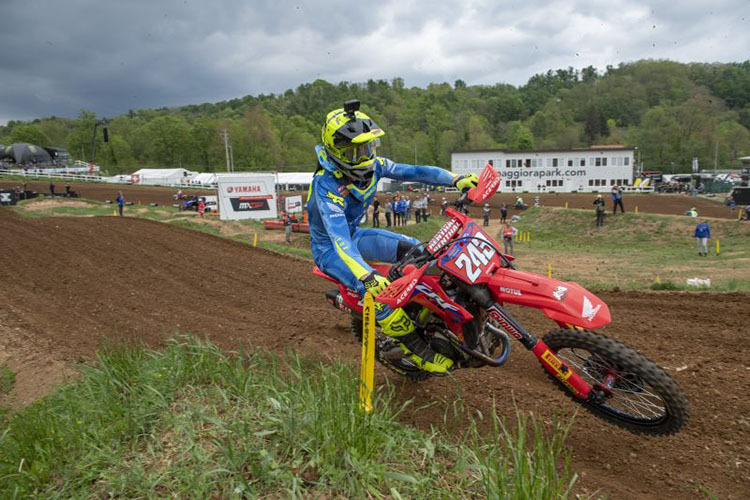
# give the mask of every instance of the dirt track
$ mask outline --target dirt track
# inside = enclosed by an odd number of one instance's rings
[[[102,342],[138,339],[156,347],[177,331],[206,335],[222,347],[237,348],[249,343],[279,349],[294,347],[302,351],[356,359],[358,347],[351,343],[347,318],[330,308],[322,294],[328,283],[310,276],[311,263],[275,255],[234,242],[147,220],[115,217],[27,219],[0,208],[0,276],[5,300],[0,301],[0,363],[7,363],[18,375],[12,405],[25,405],[61,381],[72,363],[92,354]],[[583,475],[579,487],[621,498],[703,498],[696,486],[701,483],[721,498],[746,498],[750,487],[750,415],[747,336],[748,294],[613,293],[600,294],[611,306],[615,323],[605,333],[631,344],[668,369],[685,390],[692,404],[692,422],[686,430],[670,438],[644,439],[616,429],[583,412],[579,414],[568,444],[574,449],[573,470]],[[451,399],[460,391],[469,405],[487,414],[493,397],[500,413],[511,414],[514,403],[520,410],[532,410],[546,420],[558,411],[570,413],[574,406],[551,385],[533,357],[516,344],[508,366],[500,370],[465,370],[454,377],[413,385],[396,381],[401,396],[415,399],[412,409]],[[425,410],[411,412],[403,418],[419,426],[442,425],[444,415],[439,404]],[[542,333],[554,326],[533,311],[513,310],[532,331]]]
[[[695,206],[700,216],[723,218],[735,218],[736,214],[732,215],[727,207],[722,205],[723,196],[718,196],[714,199],[687,196],[680,194],[626,194],[623,198],[626,211],[634,211],[637,206],[639,212],[678,215],[683,215],[685,211]],[[125,200],[143,204],[156,203],[169,206],[174,203],[172,196],[177,190],[176,188],[130,185],[79,183],[71,183],[72,189],[77,192],[84,198],[102,201],[115,199],[119,190],[123,191]],[[594,194],[558,193],[560,194],[539,194],[543,206],[563,207],[567,201],[569,208],[593,209]],[[517,194],[509,193],[501,193],[493,196],[489,201],[493,209],[492,218],[499,218],[499,207],[502,202],[511,206]],[[27,182],[27,189],[43,193],[49,193],[49,182]],[[439,204],[443,195],[439,193],[432,193],[433,202],[432,209],[434,214],[439,213]],[[0,189],[12,189],[19,185],[21,181],[0,181]],[[532,205],[535,194],[521,193],[525,203]],[[189,194],[215,194],[215,190],[188,190]],[[56,182],[56,193],[64,192],[65,182]],[[603,195],[610,211],[612,206],[609,194],[605,191]],[[480,208],[476,207],[472,209],[472,216],[480,216]],[[389,199],[389,194],[379,194],[380,200]],[[449,193],[445,196],[452,200],[456,197],[455,193]],[[511,208],[510,214],[517,212]]]

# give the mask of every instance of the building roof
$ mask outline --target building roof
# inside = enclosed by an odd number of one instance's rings
[[[522,150],[513,150],[505,148],[495,149],[469,150],[452,151],[451,153],[472,153],[495,152],[501,152],[505,154],[523,154],[546,153],[564,152],[565,153],[610,151],[633,151],[636,149],[620,145],[598,145],[587,148],[557,149]]]

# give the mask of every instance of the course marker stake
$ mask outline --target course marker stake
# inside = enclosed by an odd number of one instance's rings
[[[373,410],[372,401],[372,395],[374,383],[375,314],[374,300],[371,294],[365,293],[363,309],[362,353],[362,361],[360,375],[360,410],[371,414]]]
[[[716,241],[716,255],[719,256],[720,254],[720,241],[718,238]]]
[[[548,278],[551,278],[552,276],[552,270],[551,263],[548,263],[548,267],[547,272]]]
[[[258,236],[257,232],[255,232],[253,242],[253,247],[256,247],[257,245],[257,240]]]
[[[637,206],[635,206],[635,213],[639,213],[639,207]]]

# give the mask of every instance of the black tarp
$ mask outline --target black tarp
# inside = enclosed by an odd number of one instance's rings
[[[42,147],[27,143],[16,143],[5,147],[0,154],[0,160],[9,160],[13,161],[18,165],[47,165],[52,163],[50,154]]]

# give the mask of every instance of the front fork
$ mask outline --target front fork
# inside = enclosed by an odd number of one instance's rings
[[[489,291],[485,287],[470,286],[459,283],[460,287],[464,289],[479,306],[486,310],[487,314],[495,321],[508,333],[514,337],[537,357],[546,370],[564,385],[573,394],[579,399],[587,400],[594,395],[592,386],[582,379],[578,374],[541,340],[529,332],[506,310],[491,298]]]

